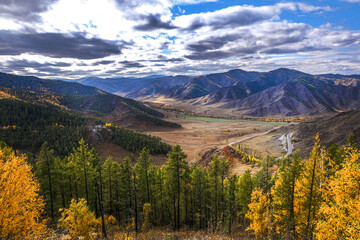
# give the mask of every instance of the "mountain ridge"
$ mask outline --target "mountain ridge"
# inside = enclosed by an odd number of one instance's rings
[[[121,97],[104,91],[91,86],[87,86],[76,82],[69,82],[58,80],[48,80],[30,76],[19,76],[10,74],[0,73],[0,98],[15,98],[20,100],[42,104],[53,107],[65,108],[79,111],[86,115],[102,116],[107,119],[112,119],[117,123],[131,127],[135,127],[136,124],[145,125],[151,125],[167,127],[179,127],[178,125],[161,119],[164,115],[162,113],[150,108],[135,100]]]
[[[245,71],[240,69],[234,69],[226,72],[210,74],[192,77],[183,75],[148,78],[83,78],[75,81],[97,87],[104,91],[108,91],[117,95],[138,100],[145,100],[149,102],[156,102],[160,100],[167,106],[176,108],[180,106],[186,110],[196,113],[212,112],[220,115],[231,116],[246,115],[260,117],[276,116],[280,117],[326,115],[344,111],[360,109],[360,75],[349,75],[331,74],[313,75],[292,69],[281,68],[266,72]]]

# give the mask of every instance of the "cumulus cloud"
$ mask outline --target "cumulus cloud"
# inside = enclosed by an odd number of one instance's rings
[[[277,19],[279,15],[284,11],[294,11],[298,10],[306,12],[311,12],[320,10],[329,11],[332,9],[329,7],[318,7],[302,3],[278,3],[278,4],[266,6],[257,7],[253,6],[238,6],[230,7],[216,11],[212,12],[201,13],[188,15],[179,16],[174,20],[174,24],[183,28],[187,30],[196,30],[203,27],[210,27],[213,29],[228,28],[251,25],[263,21],[268,20],[272,20]]]
[[[309,70],[316,59],[325,64],[327,58],[340,59],[343,67],[350,62],[354,54],[360,54],[360,35],[359,31],[334,28],[330,25],[315,27],[302,22],[304,16],[335,10],[328,6],[316,6],[299,2],[285,2],[262,6],[240,5],[216,10],[185,15],[184,11],[177,11],[179,5],[186,5],[217,1],[215,0],[92,0],[36,0],[32,1],[18,0],[4,0],[0,7],[0,62],[4,69],[35,73],[51,76],[58,74],[76,77],[83,74],[102,76],[160,74],[190,74],[194,75],[236,68],[271,70],[278,67],[292,67],[295,62],[299,63],[297,58],[306,60]],[[283,12],[291,12],[295,17],[290,21],[285,20]],[[29,19],[30,24],[25,24],[24,19]],[[10,8],[14,2],[17,8]],[[10,23],[19,25],[13,28]],[[343,56],[345,52],[350,56]],[[358,0],[346,0],[354,2]]]

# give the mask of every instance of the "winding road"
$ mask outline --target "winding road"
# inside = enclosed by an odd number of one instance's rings
[[[277,128],[274,128],[270,130],[265,132],[260,133],[244,138],[237,141],[232,142],[227,145],[230,146],[231,146],[238,143],[260,136],[265,135],[276,129]],[[293,134],[294,133],[289,133],[287,134],[286,135],[287,148],[287,152],[284,157],[286,157],[292,154],[293,149],[292,147],[291,138]]]
[[[269,131],[257,134],[241,139],[240,140],[229,143],[228,146],[229,146],[245,141],[259,136],[268,134],[268,133],[272,131],[274,129],[269,130]]]
[[[287,136],[287,152],[285,156],[283,157],[286,157],[290,155],[291,155],[292,151],[292,147],[291,138],[293,133],[288,133]]]
[[[278,126],[280,127],[276,127],[269,130],[265,132],[260,133],[244,138],[237,141],[232,142],[227,145],[230,146],[231,146],[231,145],[239,143],[259,136],[265,135],[269,133],[274,130],[275,130],[283,126]]]

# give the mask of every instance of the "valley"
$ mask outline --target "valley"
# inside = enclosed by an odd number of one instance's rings
[[[169,131],[154,131],[148,130],[145,132],[151,135],[160,137],[165,142],[171,145],[180,144],[188,156],[186,160],[190,163],[196,163],[200,161],[205,152],[215,148],[221,148],[240,139],[270,131],[279,128],[279,127],[288,125],[287,123],[277,122],[267,122],[243,120],[233,120],[214,118],[207,118],[179,115],[172,113],[168,113],[169,115],[166,120],[180,124],[181,124],[182,128]],[[265,141],[268,143],[263,147],[256,146],[252,143],[250,148],[256,149],[259,154],[267,155],[280,156],[284,154],[282,149],[278,146],[277,140],[270,139],[266,134],[253,139],[246,140],[243,144],[247,145],[251,140],[260,142]]]
[[[273,100],[279,96],[277,91],[268,91],[262,96],[257,93],[251,96],[258,106],[254,108],[259,114],[245,114],[223,107],[224,103],[204,104],[204,97],[189,99],[153,95],[136,100],[111,94],[97,88],[74,83],[4,74],[0,74],[0,164],[21,160],[27,162],[29,171],[33,169],[32,179],[39,179],[40,193],[44,198],[43,212],[54,222],[62,222],[64,217],[58,210],[68,207],[73,208],[75,204],[85,205],[98,221],[96,232],[100,239],[107,239],[106,235],[122,238],[130,233],[136,239],[166,239],[161,237],[166,232],[175,237],[178,233],[190,236],[196,230],[211,231],[216,234],[213,239],[254,239],[254,233],[246,231],[249,226],[248,215],[253,210],[254,194],[266,197],[281,198],[286,194],[294,199],[294,183],[297,191],[306,192],[307,188],[298,183],[309,180],[309,173],[320,174],[323,170],[318,163],[319,157],[326,159],[326,174],[342,174],[342,168],[354,166],[347,156],[355,156],[357,160],[360,129],[360,111],[326,111],[316,115],[308,111],[298,114],[286,116],[290,109],[304,110],[300,105],[287,102],[283,98],[286,94],[280,94],[280,105],[274,104]],[[51,235],[59,240],[62,227],[57,225]],[[354,97],[350,102],[356,100],[357,92],[356,88],[350,90]],[[222,220],[234,225],[221,225]],[[139,228],[144,237],[138,238]],[[14,202],[22,198],[10,199]],[[268,203],[263,207],[274,206]],[[185,78],[175,80],[189,81]],[[307,211],[301,211],[304,217]],[[124,231],[119,226],[129,229]],[[346,185],[354,181],[350,179]],[[356,108],[357,103],[351,105]]]

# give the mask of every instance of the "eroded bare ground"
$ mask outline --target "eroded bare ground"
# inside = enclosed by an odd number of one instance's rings
[[[167,119],[181,124],[183,128],[169,131],[147,131],[146,133],[162,138],[162,140],[172,145],[180,144],[182,148],[188,155],[188,162],[193,163],[197,162],[205,152],[211,149],[224,146],[232,142],[261,132],[265,132],[276,127],[277,126],[267,123],[263,123],[247,121],[222,121],[216,122],[203,120],[178,118],[171,116]],[[281,156],[281,147],[277,146],[278,143],[268,136],[266,135],[245,142],[242,144],[247,144],[261,153],[265,155],[270,155]]]

